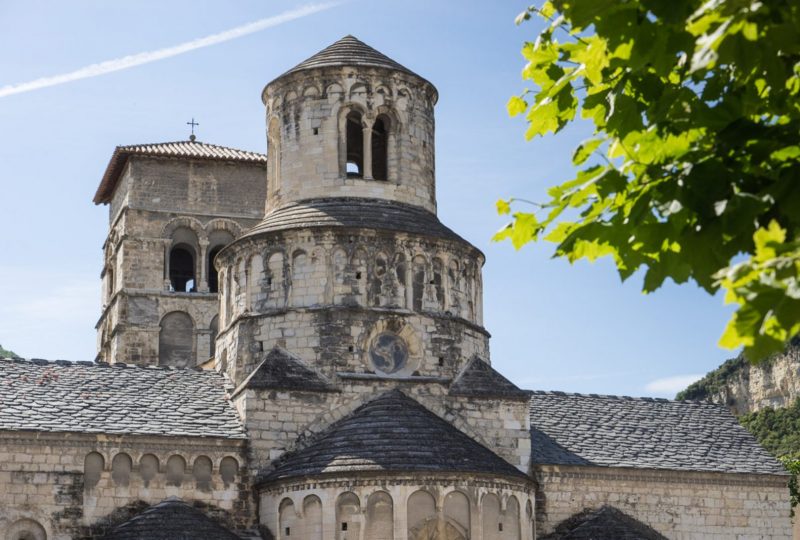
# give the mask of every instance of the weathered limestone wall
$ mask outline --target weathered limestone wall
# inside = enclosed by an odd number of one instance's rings
[[[244,442],[230,440],[44,433],[40,432],[2,432],[0,439],[0,532],[11,530],[18,523],[28,523],[35,535],[35,524],[44,529],[47,540],[68,540],[74,538],[99,538],[112,527],[151,504],[172,496],[205,504],[209,512],[235,528],[250,527],[253,511],[250,502],[250,487],[245,464]]]
[[[384,392],[398,387],[409,396],[522,471],[527,472],[530,464],[530,424],[527,401],[454,397],[447,394],[447,384],[439,382],[366,377],[340,380],[338,391],[324,393],[320,392],[257,390],[247,389],[235,397],[236,406],[250,437],[250,464],[254,471],[264,468],[284,453],[301,448],[316,434],[347,415],[363,404]]]
[[[538,535],[550,533],[560,523],[583,509],[595,509],[608,504],[650,526],[672,540],[728,540],[732,538],[792,539],[787,478],[762,475],[754,475],[624,469],[616,468],[537,466],[533,472],[537,485],[536,518]]]
[[[349,538],[363,538],[371,540],[409,539],[420,540],[431,538],[489,540],[516,540],[533,538],[533,495],[528,486],[500,479],[466,475],[444,476],[401,475],[363,478],[327,478],[283,484],[260,492],[259,515],[262,524],[278,539],[330,540]]]
[[[291,201],[331,196],[383,198],[415,205],[435,212],[434,161],[434,123],[433,108],[438,96],[430,83],[407,73],[376,68],[333,67],[299,72],[287,75],[270,83],[262,96],[267,108],[268,146],[268,187],[267,212]],[[370,136],[376,120],[380,115],[388,125],[388,179],[376,181],[369,177],[352,178],[346,174],[346,117],[351,112],[358,114],[365,139]]]

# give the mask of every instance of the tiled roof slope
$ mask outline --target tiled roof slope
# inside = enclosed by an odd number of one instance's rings
[[[596,510],[588,510],[575,515],[558,526],[554,532],[541,538],[543,540],[667,540],[664,536],[646,525],[612,507],[605,506]]]
[[[331,198],[308,200],[288,204],[268,214],[262,222],[249,231],[243,236],[251,236],[263,233],[301,228],[329,227],[370,228],[419,234],[466,242],[461,237],[440,222],[435,214],[418,207],[386,200],[359,198]]]
[[[522,390],[495,370],[491,365],[476,356],[470,360],[449,388],[449,394],[454,396],[494,398],[520,399],[527,400],[530,396],[530,392]]]
[[[266,165],[267,156],[263,154],[195,141],[178,141],[161,143],[119,146],[115,149],[93,200],[95,204],[109,203],[129,156],[145,156],[179,158],[202,160],[231,161],[250,163],[256,163]]]
[[[228,399],[226,379],[217,372],[186,369],[140,367],[60,361],[55,362],[0,359],[0,430],[26,430],[41,431],[230,438],[240,439],[246,436],[233,406]]]
[[[359,407],[349,415],[334,424],[319,436],[308,447],[282,457],[274,470],[262,479],[266,481],[325,474],[349,474],[362,471],[412,472],[450,472],[483,473],[523,478],[528,477],[488,449],[481,445],[398,390],[392,390]]]
[[[171,498],[153,506],[126,522],[118,526],[105,536],[103,540],[241,540],[241,538],[204,514],[203,512],[177,499]]]
[[[415,73],[351,35],[347,35],[289,70],[283,75],[309,69],[339,66],[357,66],[386,68],[405,72],[419,77]]]
[[[266,354],[264,359],[242,385],[243,389],[269,389],[315,391],[331,391],[336,390],[325,377],[306,366],[299,360],[281,348],[275,347]]]
[[[587,465],[596,466],[783,475],[785,471],[778,461],[768,454],[723,406],[708,403],[671,401],[662,399],[572,394],[560,392],[532,392],[530,406],[532,449],[532,464]]]

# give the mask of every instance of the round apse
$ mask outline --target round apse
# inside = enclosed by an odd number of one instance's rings
[[[405,368],[407,364],[409,354],[407,345],[401,337],[391,332],[382,332],[375,336],[370,344],[369,353],[371,361],[376,371],[386,374],[393,374]]]

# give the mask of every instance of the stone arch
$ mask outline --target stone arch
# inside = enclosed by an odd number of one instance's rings
[[[22,518],[13,523],[6,532],[5,539],[10,540],[47,540],[47,533],[43,526],[38,522],[29,518]]]
[[[358,305],[367,305],[366,301],[367,283],[369,279],[368,270],[368,251],[362,246],[358,246],[353,251],[350,264],[353,273],[352,278],[352,293]]]
[[[391,496],[386,491],[376,491],[369,496],[367,503],[365,534],[365,538],[372,540],[393,540],[394,518],[393,501]]]
[[[85,489],[90,490],[97,486],[102,476],[105,465],[105,459],[99,452],[91,452],[85,456],[84,463],[84,485]]]
[[[485,540],[503,540],[504,536],[503,531],[503,523],[500,512],[500,500],[496,494],[488,493],[483,496],[481,503],[482,538]]]
[[[340,84],[336,83],[330,83],[325,89],[325,97],[330,101],[338,101],[344,94],[344,90]]]
[[[195,458],[192,470],[192,474],[194,478],[196,487],[202,491],[210,491],[211,485],[213,466],[211,459],[202,455]]]
[[[313,98],[318,98],[320,95],[320,90],[314,85],[309,85],[304,88],[302,96],[306,97]]]
[[[146,488],[152,480],[158,475],[160,466],[159,460],[154,454],[144,454],[139,461],[139,473]]]
[[[369,92],[369,88],[367,83],[362,81],[355,81],[350,87],[348,91],[348,96],[350,100],[359,99],[366,99],[367,95]]]
[[[341,177],[361,177],[363,173],[363,158],[364,148],[363,137],[364,119],[367,114],[366,108],[357,103],[349,102],[342,105],[339,109],[338,114],[339,148],[339,169]],[[357,171],[348,172],[348,162],[352,162],[356,167]]]
[[[237,316],[247,311],[247,293],[248,291],[246,261],[242,258],[236,260],[234,271],[232,272],[233,282],[232,292],[233,306],[232,316]]]
[[[176,292],[196,292],[198,284],[198,262],[200,251],[200,244],[197,230],[187,227],[177,227],[171,233],[165,271],[170,285],[170,290]]]
[[[335,511],[336,515],[336,540],[346,540],[352,538],[360,538],[360,528],[361,524],[358,518],[361,512],[360,501],[357,495],[352,492],[346,492],[339,495],[336,502],[336,507]]]
[[[412,260],[412,309],[415,311],[422,311],[424,306],[425,293],[427,281],[427,260],[421,255],[415,255]]]
[[[215,258],[223,248],[233,242],[237,233],[225,228],[219,227],[210,231],[208,235],[208,245],[206,249],[206,255],[204,264],[206,265],[206,273],[209,292],[214,293],[219,293],[219,282],[218,271],[214,263]],[[227,222],[215,220],[219,225]]]
[[[323,517],[322,504],[320,498],[315,495],[309,495],[304,498],[303,503],[303,515],[302,540],[323,540]]]
[[[112,471],[111,475],[115,484],[122,487],[127,487],[130,482],[130,476],[132,469],[132,458],[126,453],[117,453],[112,460]]]
[[[304,250],[299,249],[292,252],[291,273],[291,301],[293,306],[301,306],[306,304],[304,294],[306,292],[308,276],[311,270],[310,265],[310,257]]]
[[[267,139],[267,158],[268,166],[267,170],[268,180],[268,189],[272,194],[280,189],[281,146],[281,137],[280,120],[277,116],[273,116],[268,120]]]
[[[466,538],[470,538],[470,524],[471,522],[469,498],[463,492],[457,491],[452,491],[445,496],[444,503],[444,514],[447,520],[457,526]]]
[[[219,471],[225,487],[232,485],[235,481],[238,474],[239,464],[237,460],[230,456],[226,456],[221,461],[219,467]]]
[[[347,279],[347,275],[348,257],[346,252],[341,246],[336,246],[333,250],[331,257],[333,274],[332,278],[333,286],[333,304],[341,304],[349,292],[346,287]]]
[[[293,90],[289,90],[284,94],[283,99],[284,104],[288,104],[293,101],[297,99],[297,93]]]
[[[279,505],[279,526],[278,539],[294,538],[301,538],[297,526],[297,516],[295,510],[293,501],[289,498],[284,498]]]
[[[439,256],[435,256],[432,261],[432,271],[429,283],[433,288],[433,293],[438,311],[444,311],[445,302],[444,265],[443,259]]]
[[[502,520],[504,532],[503,530],[503,538],[507,540],[520,540],[521,527],[520,526],[520,506],[516,497],[511,494],[506,501],[506,508]]]
[[[190,367],[194,365],[195,325],[190,315],[182,311],[173,311],[164,315],[160,321],[159,342],[159,365],[175,367]]]
[[[408,536],[410,540],[425,540],[436,537],[430,534],[432,528],[434,532],[438,527],[438,520],[435,499],[432,494],[424,490],[418,490],[411,494],[407,501],[407,518]]]
[[[253,310],[259,311],[259,305],[262,295],[262,285],[264,277],[264,262],[260,252],[249,258],[248,279],[248,304]]]
[[[166,465],[166,482],[168,486],[175,486],[179,487],[183,482],[186,470],[186,461],[181,455],[173,455],[168,458]]]
[[[284,307],[286,295],[285,292],[285,256],[282,250],[277,250],[269,253],[266,259],[267,262],[265,274],[265,287],[267,291],[267,307],[278,308]]]
[[[181,216],[172,219],[165,223],[161,231],[161,237],[165,239],[172,239],[175,235],[175,231],[180,228],[184,228],[189,229],[194,232],[198,239],[205,239],[205,227],[198,219],[188,216]]]
[[[390,303],[385,294],[386,291],[389,287],[390,278],[389,269],[389,258],[384,252],[379,252],[374,256],[373,263],[372,274],[369,280],[369,300],[371,305],[379,307],[384,306]]]

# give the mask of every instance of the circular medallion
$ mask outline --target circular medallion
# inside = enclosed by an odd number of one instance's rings
[[[392,374],[401,370],[406,366],[409,354],[407,345],[403,339],[397,335],[391,332],[382,332],[374,337],[369,349],[370,358],[375,369],[386,374]]]

